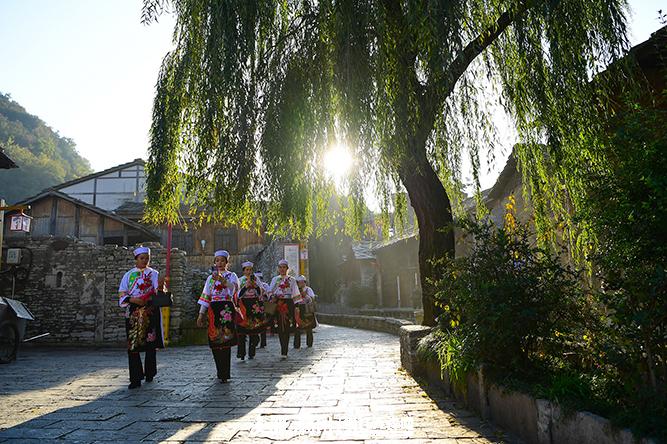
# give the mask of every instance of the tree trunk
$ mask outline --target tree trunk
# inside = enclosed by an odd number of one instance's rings
[[[449,198],[439,178],[430,164],[427,160],[424,147],[408,150],[413,156],[405,156],[400,168],[400,178],[407,191],[418,222],[419,234],[419,261],[423,308],[424,312],[423,325],[434,326],[439,312],[435,304],[435,288],[429,281],[437,278],[432,260],[446,256],[454,258],[455,249],[454,233],[452,227],[453,217]]]

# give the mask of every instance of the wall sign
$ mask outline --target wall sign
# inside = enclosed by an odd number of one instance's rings
[[[299,258],[299,244],[284,244],[284,258],[288,261],[289,269],[293,271],[296,276],[300,275]]]

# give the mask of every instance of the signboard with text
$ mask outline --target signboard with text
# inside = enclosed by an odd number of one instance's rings
[[[300,275],[299,258],[299,244],[284,244],[284,257],[288,262],[289,268],[294,274],[296,276]]]

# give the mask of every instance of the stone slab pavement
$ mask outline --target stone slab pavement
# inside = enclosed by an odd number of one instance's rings
[[[400,369],[398,338],[389,334],[322,325],[315,331],[315,348],[290,349],[289,360],[280,361],[278,336],[270,337],[267,348],[258,350],[256,360],[241,362],[232,357],[232,380],[224,385],[215,378],[215,369],[210,350],[206,346],[174,347],[158,351],[158,374],[154,382],[132,391],[128,390],[127,355],[123,349],[63,348],[23,348],[16,363],[0,366],[0,443],[62,443],[189,442],[273,443],[292,442],[364,443],[425,443],[472,444],[496,442],[515,442],[493,427],[444,399],[431,399],[413,378]]]

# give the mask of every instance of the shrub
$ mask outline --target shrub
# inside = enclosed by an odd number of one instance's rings
[[[461,223],[465,231],[474,238],[474,244],[469,257],[440,261],[442,279],[436,282],[436,297],[444,313],[439,319],[440,328],[448,334],[448,343],[453,352],[461,354],[469,362],[486,365],[506,373],[529,372],[539,369],[546,361],[555,359],[562,363],[573,361],[579,364],[585,360],[583,345],[589,336],[584,314],[590,311],[589,302],[583,293],[576,273],[562,264],[559,259],[547,251],[532,245],[527,228],[516,223],[512,217],[512,223],[498,229],[489,222],[466,220]]]
[[[588,191],[584,206],[578,213],[580,223],[590,229],[597,243],[591,246],[590,260],[601,284],[598,299],[608,310],[606,331],[596,343],[594,352],[604,357],[601,369],[613,383],[615,394],[611,397],[619,416],[650,434],[660,435],[667,442],[667,273],[667,110],[630,104],[627,110],[619,115],[604,147],[608,165],[606,169],[590,174]],[[642,411],[641,417],[632,419],[636,411]],[[667,100],[667,95],[663,95],[663,107]]]

